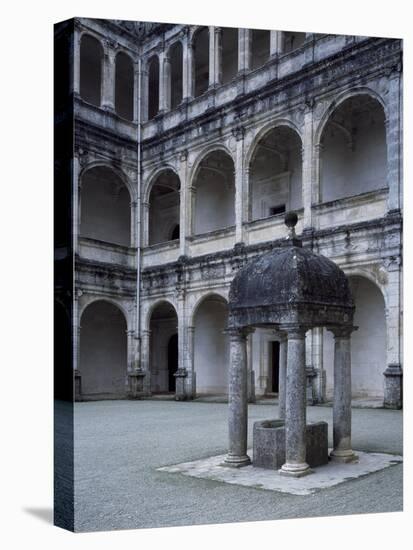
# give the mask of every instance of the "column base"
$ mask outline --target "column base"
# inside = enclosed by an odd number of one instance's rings
[[[385,381],[384,403],[384,407],[390,409],[395,409],[397,410],[402,408],[403,394],[403,374],[401,365],[397,364],[390,364],[384,373]]]
[[[251,460],[249,456],[248,455],[238,456],[230,455],[228,454],[220,465],[222,466],[236,468],[240,468],[251,464]]]
[[[145,380],[146,372],[139,369],[137,369],[128,373],[128,384],[127,397],[130,399],[139,399],[143,397],[148,396],[148,392],[145,387]]]
[[[313,471],[305,461],[304,463],[294,464],[289,463],[285,463],[278,471],[280,475],[292,477],[302,477],[313,473]]]
[[[330,453],[329,458],[329,460],[334,462],[341,463],[351,463],[358,462],[359,457],[351,450],[339,451],[341,450],[334,451],[334,450]]]

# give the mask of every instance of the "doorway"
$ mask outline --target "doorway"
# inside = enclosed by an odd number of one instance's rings
[[[176,386],[176,379],[174,375],[176,373],[178,366],[178,334],[175,334],[170,337],[168,345],[168,392],[175,392]]]

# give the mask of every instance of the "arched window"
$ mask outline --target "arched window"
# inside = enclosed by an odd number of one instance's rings
[[[153,56],[149,61],[149,68],[148,95],[148,119],[150,120],[158,114],[159,110],[159,60],[157,56]]]
[[[152,187],[149,198],[149,245],[151,245],[179,238],[179,228],[180,184],[180,179],[172,170],[168,169],[160,173],[156,179]],[[170,227],[174,228],[178,227],[178,237],[175,237]]]
[[[90,35],[84,34],[81,39],[80,48],[80,96],[87,102],[100,107],[101,101],[102,71],[103,49],[99,41]]]
[[[257,144],[250,163],[250,220],[255,220],[283,213],[288,210],[302,208],[302,180],[301,139],[295,131],[286,126],[279,126],[267,132]]]
[[[222,28],[222,83],[224,84],[229,82],[237,75],[238,67],[238,28]]]
[[[182,99],[183,90],[182,86],[183,78],[183,55],[182,46],[181,42],[177,42],[172,45],[169,52],[171,67],[171,109],[174,109],[181,103]]]
[[[254,29],[252,31],[251,58],[252,69],[255,69],[265,64],[268,60],[270,56],[270,31]]]
[[[342,103],[334,110],[324,127],[321,138],[320,159],[320,194],[322,202],[334,200],[370,191],[387,187],[387,157],[385,123],[385,116],[382,106],[377,100],[366,94],[354,95]]]
[[[134,110],[133,100],[134,96],[134,76],[133,63],[129,56],[121,52],[116,55],[115,84],[115,109],[118,115],[126,119],[131,121],[133,120]]]
[[[207,27],[203,27],[196,32],[193,39],[194,59],[194,69],[195,91],[195,98],[207,91],[209,83],[209,32]]]
[[[109,167],[100,166],[88,169],[82,177],[81,194],[81,213],[80,236],[130,247],[131,238],[130,217],[130,206],[131,198],[127,188],[119,176]]]
[[[193,229],[195,235],[229,227],[235,224],[235,187],[234,166],[232,158],[224,151],[218,150],[210,153],[203,158],[199,165],[194,178],[194,186],[196,190],[195,197],[195,203],[193,211]]]

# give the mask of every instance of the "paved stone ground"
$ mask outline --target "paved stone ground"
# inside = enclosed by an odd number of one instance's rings
[[[110,401],[79,403],[75,404],[75,530],[88,531],[264,520],[376,512],[402,511],[402,465],[397,465],[310,495],[300,496],[234,485],[206,479],[200,479],[155,470],[160,467],[222,454],[226,451],[227,437],[227,405],[219,403],[156,401]],[[380,409],[353,409],[353,447],[357,450],[402,454],[402,412]],[[276,417],[276,407],[249,405],[249,418],[251,429],[253,421]],[[313,421],[325,420],[332,424],[332,409],[327,407],[308,407],[308,418]]]

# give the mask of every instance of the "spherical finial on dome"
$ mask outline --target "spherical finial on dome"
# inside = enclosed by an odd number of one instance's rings
[[[290,211],[285,214],[284,222],[289,230],[288,232],[287,241],[290,245],[297,246],[302,246],[302,242],[298,239],[295,231],[295,227],[298,221],[298,217],[295,211]]]
[[[298,221],[298,217],[296,213],[292,211],[290,211],[285,214],[285,216],[284,221],[286,226],[291,229],[295,227]]]

